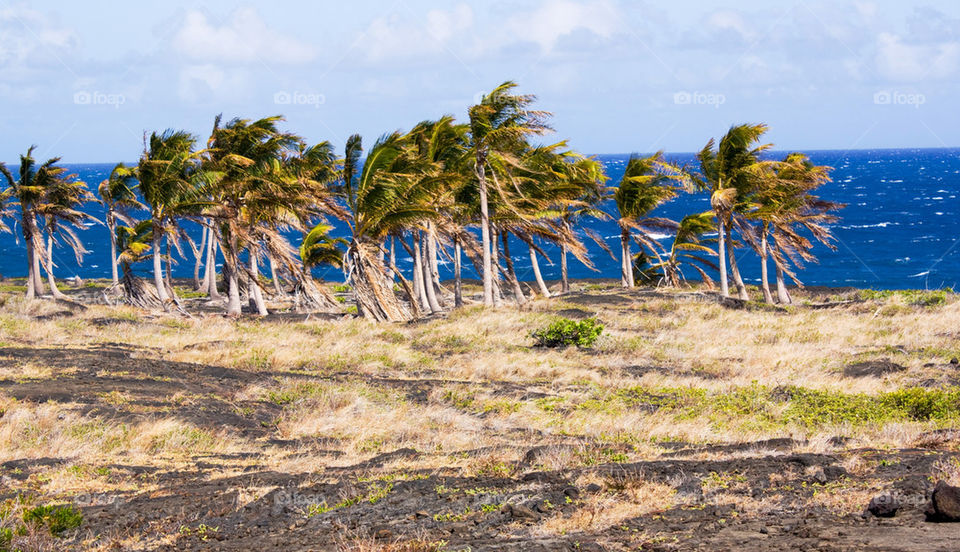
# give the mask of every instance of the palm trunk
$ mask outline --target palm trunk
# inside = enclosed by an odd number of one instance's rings
[[[776,280],[778,301],[783,304],[792,304],[792,299],[785,284],[785,279],[783,269],[778,265],[776,265]]]
[[[283,288],[275,266],[276,264],[273,256],[268,253],[267,256],[271,277],[275,292],[278,297],[285,297],[286,294]]]
[[[172,255],[171,240],[169,236],[166,237],[165,244],[166,264],[165,281],[172,298],[176,300],[176,295],[172,277]]]
[[[768,264],[767,260],[768,256],[768,242],[767,244],[768,227],[767,223],[762,224],[761,247],[761,285],[765,302],[769,304],[774,303],[768,280]]]
[[[386,268],[379,264],[369,245],[353,241],[347,253],[348,271],[358,306],[358,310],[364,317],[375,321],[402,322],[418,316],[414,297],[416,293],[402,274],[398,274],[402,285],[413,305],[413,316],[395,296],[392,285],[386,278]]]
[[[739,299],[746,301],[750,299],[748,292],[740,274],[737,263],[736,258],[735,248],[733,247],[732,234],[729,224],[726,229],[726,240],[730,246],[726,249],[730,264],[730,268],[738,293]]]
[[[502,269],[499,263],[499,250],[498,246],[499,236],[499,231],[495,226],[491,226],[490,232],[491,236],[491,258],[492,272],[491,276],[493,280],[493,296],[494,306],[498,307],[502,306],[504,298],[502,289],[500,284],[501,280],[500,275]]]
[[[722,297],[729,297],[729,285],[727,273],[725,246],[726,248],[726,238],[725,223],[722,216],[718,214],[718,250],[719,274],[721,293]]]
[[[413,273],[414,287],[420,304],[426,309],[431,307],[427,294],[423,268],[422,255],[419,236],[419,231],[412,232],[413,250]]]
[[[393,269],[396,265],[396,242],[394,236],[390,236],[390,252],[389,257],[390,263],[390,267],[388,274],[388,279],[391,283],[395,281],[396,275]]]
[[[454,237],[454,292],[455,308],[460,308],[464,306],[462,291],[461,255],[461,245],[458,237]]]
[[[217,285],[217,275],[216,262],[218,241],[212,229],[210,229],[210,238],[207,244],[206,259],[204,270],[204,277],[203,290],[206,291],[211,299],[220,299],[221,297]]]
[[[529,245],[531,264],[538,286],[543,297],[548,298],[552,296],[543,278],[540,270],[536,251],[533,245]]]
[[[256,310],[260,316],[264,316],[268,315],[259,281],[258,250],[256,246],[251,246],[249,253],[249,265],[250,275],[248,279],[249,283],[248,288],[249,288],[250,306]]]
[[[622,260],[622,277],[621,282],[623,288],[634,288],[633,262],[630,241],[631,238],[629,229],[622,227],[621,232]]]
[[[200,290],[202,286],[200,277],[200,273],[206,248],[206,244],[208,237],[208,227],[203,226],[201,242],[199,247],[195,251],[196,255],[194,271],[194,290]]]
[[[439,274],[438,251],[438,246],[434,230],[434,226],[432,222],[428,222],[427,247],[427,258],[430,277],[430,280],[438,296],[441,294],[441,289]]]
[[[116,222],[113,211],[112,209],[107,211],[106,222],[110,234],[111,266],[112,283],[115,287],[119,285],[118,256],[117,252],[116,229]]]
[[[501,235],[507,277],[513,289],[515,299],[520,306],[527,302],[527,298],[524,293],[516,275],[512,258],[509,248],[509,232],[504,231]]]
[[[228,247],[231,251],[224,250],[224,269],[227,280],[228,296],[228,300],[226,310],[228,316],[239,316],[242,312],[242,305],[240,296],[239,281],[239,259],[237,255],[237,238],[231,234],[228,238]]]
[[[44,287],[42,281],[40,270],[40,252],[37,246],[38,240],[42,239],[37,228],[35,216],[30,209],[22,205],[21,210],[23,234],[27,250],[28,264],[28,270],[26,298],[34,298],[40,296],[44,293]]]
[[[163,236],[162,228],[158,222],[154,218],[153,228],[152,243],[153,257],[154,283],[157,289],[157,295],[161,303],[165,305],[171,300],[167,293],[163,273],[163,261],[161,253],[161,243]]]
[[[433,314],[439,313],[443,310],[438,300],[431,273],[429,259],[430,241],[429,233],[420,233],[420,238],[421,246],[420,250],[421,254],[420,264],[422,273],[422,280],[425,289],[429,307]]]
[[[66,299],[66,295],[60,291],[56,284],[54,273],[53,252],[53,237],[52,233],[48,233],[47,240],[47,274],[52,296],[57,299]]]
[[[561,243],[561,292],[565,294],[570,292],[570,288],[568,276],[567,253],[567,247],[565,243]]]
[[[485,174],[485,160],[482,155],[478,154],[476,168],[479,184],[479,193],[481,217],[480,223],[481,229],[482,253],[482,267],[483,297],[484,305],[488,307],[495,305],[493,263],[491,245],[490,223]]]

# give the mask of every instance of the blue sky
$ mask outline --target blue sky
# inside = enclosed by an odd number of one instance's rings
[[[555,113],[556,135],[584,152],[693,151],[737,122],[767,122],[772,128],[770,139],[781,149],[835,149],[960,146],[960,1],[712,1],[522,0],[424,2],[415,0],[332,2],[293,0],[282,2],[179,1],[128,3],[100,0],[17,3],[0,1],[0,159],[12,160],[34,142],[43,156],[62,155],[67,162],[133,161],[139,154],[143,132],[176,126],[206,137],[215,115],[254,117],[283,113],[290,129],[315,142],[328,139],[339,145],[355,131],[371,140],[383,132],[410,127],[418,121],[450,113],[462,119],[479,94],[508,79],[519,81],[522,91],[538,94],[540,107]]]

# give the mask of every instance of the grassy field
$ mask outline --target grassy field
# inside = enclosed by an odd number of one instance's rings
[[[952,293],[807,290],[785,309],[750,303],[722,304],[705,291],[621,290],[610,283],[581,283],[567,296],[493,310],[471,307],[409,325],[377,325],[352,317],[285,314],[233,320],[210,314],[181,317],[101,305],[23,300],[13,285],[0,291],[0,478],[0,548],[103,550],[244,549],[283,545],[289,550],[437,550],[678,549],[735,546],[740,538],[777,547],[819,543],[868,548],[911,539],[924,550],[937,549],[938,532],[907,514],[886,525],[859,516],[872,497],[892,489],[921,499],[935,480],[960,484],[960,380],[960,304]],[[592,347],[536,348],[531,333],[561,318],[598,320],[605,329]],[[812,511],[818,522],[805,524],[807,536],[798,528]],[[866,533],[841,528],[874,527]]]

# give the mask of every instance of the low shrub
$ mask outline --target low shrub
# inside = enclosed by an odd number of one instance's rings
[[[554,348],[574,345],[580,348],[588,348],[592,346],[603,331],[604,327],[596,318],[590,318],[579,321],[562,318],[532,333],[536,346]]]

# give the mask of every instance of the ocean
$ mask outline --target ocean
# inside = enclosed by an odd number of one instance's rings
[[[960,224],[957,220],[960,189],[960,149],[901,149],[895,150],[807,151],[813,162],[834,167],[832,182],[819,189],[819,196],[848,205],[838,213],[842,220],[833,226],[837,250],[818,245],[814,251],[820,262],[808,264],[797,274],[805,285],[891,289],[957,287],[960,282]],[[103,224],[91,223],[81,235],[89,251],[79,265],[70,251],[61,247],[54,252],[57,277],[101,278],[110,276],[108,232]],[[18,224],[8,220],[15,233],[0,235],[0,274],[10,277],[26,275],[26,255]],[[597,270],[593,272],[571,257],[568,269],[572,278],[619,278],[620,262],[586,239]],[[680,220],[684,215],[709,210],[709,198],[705,195],[685,194],[660,208],[654,215]],[[66,164],[94,190],[112,169],[113,164]],[[759,282],[760,269],[757,257],[745,248],[738,250],[741,269],[748,283]],[[620,180],[629,155],[599,155],[613,186]],[[523,281],[533,279],[525,244],[511,243],[518,274]],[[587,224],[606,238],[613,250],[618,252],[619,232],[615,222],[591,220]],[[546,248],[552,263],[541,258],[541,269],[548,280],[560,278],[558,250]],[[184,246],[185,259],[179,259],[173,273],[178,277],[192,277],[193,263],[189,248]],[[330,281],[343,281],[343,273],[336,269],[321,266],[315,276]],[[671,161],[695,166],[693,154],[668,155]],[[411,263],[398,244],[398,264],[403,268]],[[102,221],[103,213],[98,205],[89,205],[87,210]],[[442,277],[450,277],[452,264],[441,260]],[[183,224],[191,234],[199,236],[199,229],[188,222]],[[659,235],[660,242],[669,247],[671,235]],[[149,263],[135,268],[144,275],[149,274]],[[465,277],[475,277],[469,263],[465,263]],[[335,234],[346,235],[346,226],[339,223]],[[772,152],[770,157],[781,158],[783,153]]]

